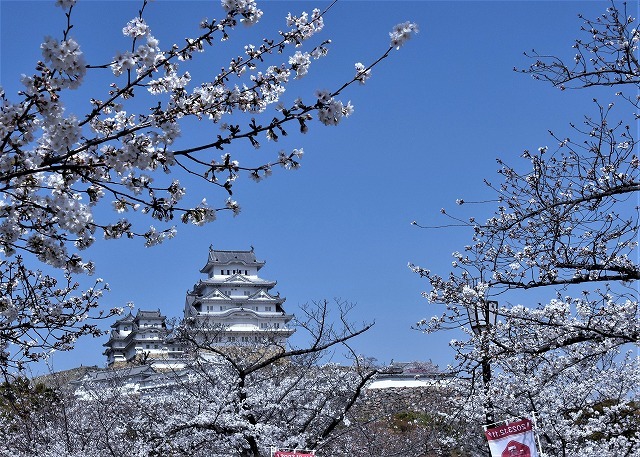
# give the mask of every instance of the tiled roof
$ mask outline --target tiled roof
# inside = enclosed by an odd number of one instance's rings
[[[205,273],[207,272],[216,265],[227,265],[237,263],[249,266],[257,266],[259,270],[265,263],[264,261],[258,261],[253,250],[248,251],[238,250],[218,250],[210,249],[207,264],[202,268],[201,272]]]
[[[113,324],[110,326],[114,328],[116,327],[120,324],[125,323],[129,323],[134,321],[134,316],[133,316],[130,311],[129,314],[118,320]]]
[[[139,310],[138,311],[136,315],[136,318],[154,318],[152,317],[159,318],[164,318],[164,317],[160,312],[160,310],[153,311],[149,311]]]
[[[146,365],[134,366],[120,369],[104,370],[99,370],[86,373],[82,378],[74,383],[80,384],[84,382],[95,382],[120,379],[138,378],[142,376],[149,376],[157,372],[150,366]]]
[[[270,286],[270,288],[276,285],[278,283],[274,281],[261,278],[252,278],[244,276],[238,275],[234,275],[221,279],[208,278],[200,281],[201,284],[221,286],[228,286],[232,285],[245,286],[253,286],[253,285],[261,287]]]

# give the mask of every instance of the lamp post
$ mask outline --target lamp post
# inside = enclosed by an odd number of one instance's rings
[[[474,334],[480,338],[482,359],[481,357],[482,382],[485,398],[484,408],[485,410],[485,426],[495,422],[494,417],[493,405],[489,393],[489,387],[491,379],[491,369],[489,353],[489,331],[492,325],[495,325],[497,319],[498,301],[483,300],[475,304],[472,309],[467,307],[470,325]]]

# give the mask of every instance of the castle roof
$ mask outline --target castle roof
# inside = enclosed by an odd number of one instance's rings
[[[81,385],[85,383],[115,381],[128,380],[139,381],[144,378],[157,374],[156,370],[150,365],[142,365],[140,366],[134,366],[113,370],[97,370],[88,372],[81,378],[72,382],[72,384]]]
[[[223,286],[235,285],[242,286],[249,286],[266,287],[270,288],[274,287],[277,283],[276,281],[268,280],[262,278],[250,277],[238,274],[235,274],[221,279],[209,278],[201,280],[196,284]]]
[[[208,260],[206,265],[201,270],[202,273],[207,273],[216,266],[221,265],[241,264],[248,266],[256,266],[258,271],[266,262],[257,260],[253,250],[246,251],[240,250],[215,250],[210,247]]]
[[[116,328],[119,324],[130,323],[132,323],[135,319],[133,315],[129,311],[128,315],[125,316],[119,319],[113,324],[111,326],[112,328]]]
[[[284,303],[287,299],[277,294],[270,294],[266,289],[261,289],[248,296],[233,296],[223,292],[216,288],[212,288],[206,293],[204,288],[198,286],[204,283],[199,283],[194,286],[194,290],[187,293],[186,299],[188,304],[192,304],[196,302],[211,304],[231,304],[239,306],[245,304],[249,306],[261,303],[272,302],[273,304],[280,305]]]
[[[152,311],[138,310],[136,317],[137,319],[142,318],[158,318],[163,319],[164,317],[160,312],[159,308],[158,310],[154,311]]]

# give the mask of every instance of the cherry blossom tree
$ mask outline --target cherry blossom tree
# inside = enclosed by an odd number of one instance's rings
[[[99,372],[100,378],[90,377],[74,389],[67,383],[50,390],[56,401],[35,402],[19,409],[20,414],[0,414],[0,453],[21,456],[96,456],[159,455],[192,456],[231,455],[261,457],[270,455],[270,447],[315,449],[331,440],[333,431],[342,424],[365,385],[377,371],[366,359],[356,356],[350,345],[351,340],[370,328],[371,324],[353,325],[347,318],[348,305],[330,306],[330,302],[324,301],[306,306],[307,314],[297,322],[296,329],[306,341],[302,346],[286,349],[278,344],[276,339],[245,346],[213,346],[187,334],[187,328],[181,331],[181,340],[194,343],[192,348],[197,354],[185,369],[158,374],[152,384],[143,385],[131,377],[137,367]],[[345,366],[327,362],[332,352],[339,350],[352,357],[353,365]],[[30,398],[47,389],[29,387]],[[329,312],[341,309],[336,319],[329,319]]]
[[[415,23],[401,23],[390,32],[390,44],[376,60],[366,64],[358,62],[345,82],[331,90],[321,90],[311,97],[288,102],[283,97],[290,81],[307,76],[312,62],[326,56],[331,40],[311,40],[322,30],[328,9],[287,15],[284,30],[258,44],[245,45],[244,54],[223,63],[219,74],[196,85],[191,74],[182,68],[190,60],[198,59],[218,41],[226,42],[239,25],[252,26],[264,15],[253,0],[222,0],[221,19],[202,19],[198,36],[186,38],[184,43],[162,46],[144,17],[150,3],[143,0],[137,14],[121,30],[131,43],[128,50],[115,50],[107,62],[89,62],[73,33],[75,0],[56,0],[66,19],[61,37],[45,37],[34,73],[22,77],[22,89],[15,97],[0,90],[0,296],[0,365],[22,368],[22,362],[45,357],[52,350],[70,349],[78,337],[98,331],[88,318],[100,317],[94,312],[101,294],[107,288],[99,282],[92,288],[83,292],[72,277],[95,270],[83,253],[98,238],[141,237],[149,247],[175,236],[174,220],[199,226],[213,221],[221,210],[238,214],[240,206],[232,197],[233,184],[243,176],[259,181],[271,175],[274,168],[299,168],[304,149],[282,150],[270,158],[253,155],[246,163],[225,150],[234,143],[257,149],[266,141],[274,142],[294,129],[304,134],[316,118],[323,125],[336,126],[353,113],[353,106],[342,98],[346,90],[369,79],[372,68],[402,46],[417,30]],[[67,107],[81,85],[93,85],[92,75],[112,74],[112,84],[96,88],[83,113],[71,113]],[[199,121],[217,126],[219,132],[195,145],[181,138],[181,124]],[[196,177],[208,186],[220,189],[223,196],[218,203],[188,194],[185,182]],[[63,282],[39,271],[50,266],[62,270]],[[126,217],[125,213],[149,216],[155,223],[149,227],[142,216]],[[109,204],[116,213],[96,210]],[[115,309],[100,316],[105,318],[119,311]]]
[[[261,456],[270,445],[291,448],[315,449],[324,442],[341,423],[360,395],[364,387],[377,371],[370,361],[358,355],[350,346],[351,340],[369,330],[374,324],[353,324],[348,317],[354,305],[335,299],[334,303],[324,300],[301,306],[300,315],[295,318],[294,327],[299,338],[304,338],[304,345],[286,347],[275,331],[271,335],[267,332],[260,342],[252,345],[221,345],[215,343],[215,329],[194,328],[187,319],[177,330],[175,339],[186,345],[187,351],[205,358],[206,363],[197,369],[197,373],[208,373],[211,357],[229,371],[225,376],[216,375],[224,380],[225,388],[235,389],[239,409],[233,412],[243,417],[247,428],[243,431],[242,446],[238,455]],[[339,348],[353,363],[351,367],[324,363],[330,351],[335,351]],[[253,391],[259,398],[251,398],[247,391]],[[266,423],[271,427],[264,431]]]
[[[638,250],[640,176],[636,132],[640,71],[637,56],[640,33],[636,19],[628,15],[625,5],[612,4],[603,15],[593,20],[583,18],[582,33],[589,38],[575,40],[573,59],[529,52],[535,63],[522,72],[566,90],[597,86],[610,87],[622,106],[594,101],[596,116],[586,116],[582,124],[571,124],[571,135],[549,134],[556,145],[522,153],[528,167],[511,166],[499,159],[502,183],[484,182],[495,192],[498,208],[486,222],[449,216],[454,224],[469,227],[473,232],[471,243],[453,254],[453,270],[445,277],[411,264],[411,268],[430,282],[431,290],[424,295],[432,302],[446,305],[446,312],[418,324],[426,332],[462,327],[469,338],[452,341],[459,362],[458,371],[469,375],[469,400],[484,407],[485,421],[477,410],[468,413],[479,422],[537,413],[545,450],[549,455],[630,456],[640,441],[637,400],[639,363],[637,351],[640,334],[637,282],[640,277]],[[459,205],[469,204],[461,199]]]

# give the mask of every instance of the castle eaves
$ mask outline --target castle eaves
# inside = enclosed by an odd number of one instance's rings
[[[216,266],[222,265],[241,264],[247,266],[256,266],[258,270],[266,263],[257,259],[253,250],[248,251],[238,250],[233,250],[227,251],[210,249],[207,263],[201,270],[202,273],[207,273]]]

